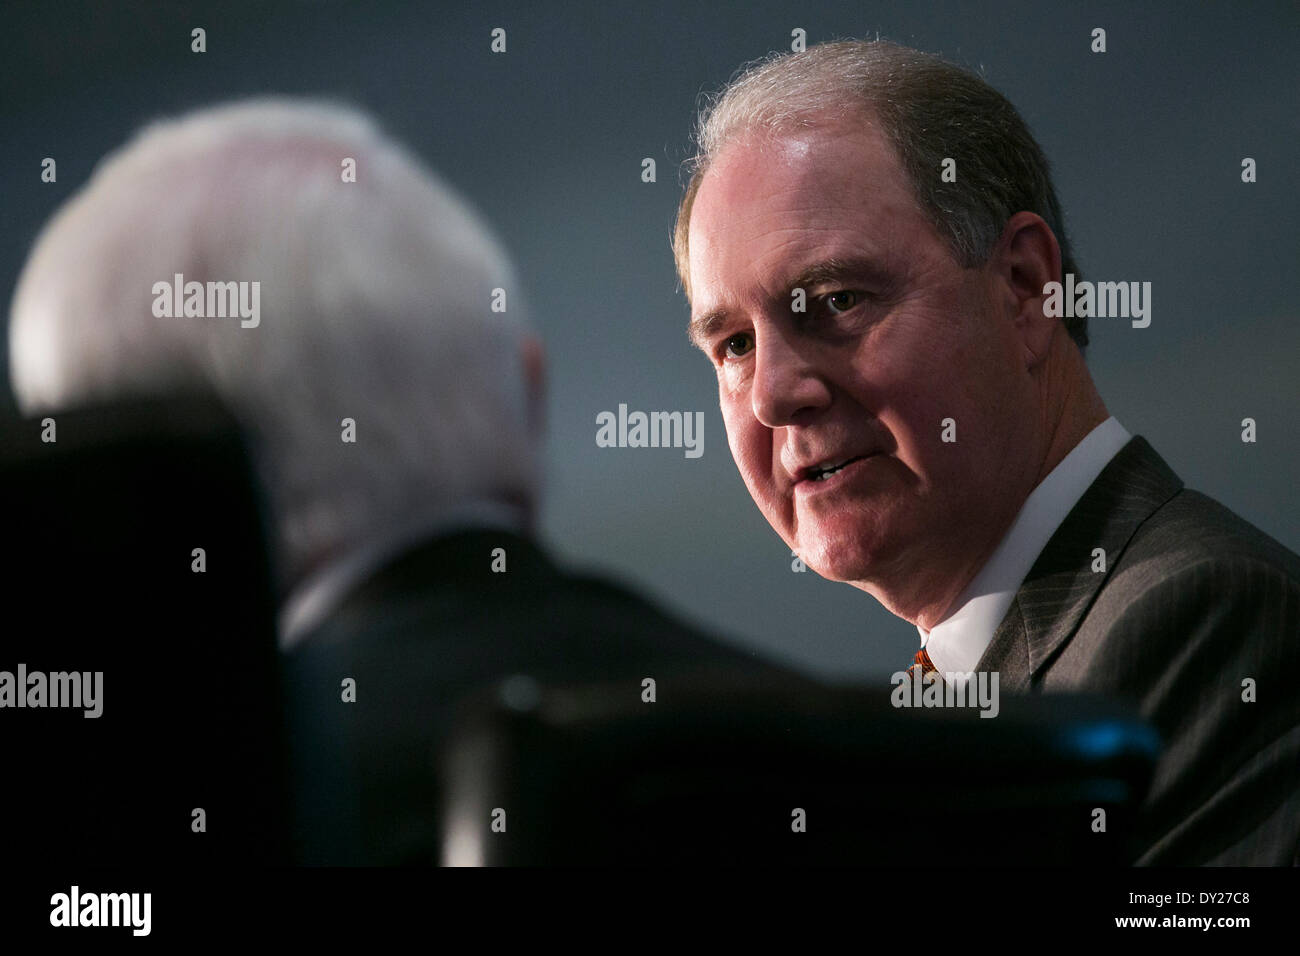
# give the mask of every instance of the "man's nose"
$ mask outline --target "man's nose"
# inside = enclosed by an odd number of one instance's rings
[[[812,413],[828,405],[831,398],[830,390],[825,380],[808,356],[778,330],[756,336],[754,373],[751,389],[751,401],[755,417],[766,426],[773,428],[802,423]]]

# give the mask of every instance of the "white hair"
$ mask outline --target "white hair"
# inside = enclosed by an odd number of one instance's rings
[[[90,181],[45,227],[18,283],[9,318],[11,380],[21,408],[30,414],[137,394],[196,387],[214,391],[244,423],[269,495],[281,584],[286,588],[324,559],[371,543],[464,500],[500,500],[531,508],[537,495],[540,453],[523,366],[524,323],[513,269],[504,251],[474,211],[443,182],[355,110],[320,102],[273,98],[220,106],[149,126],[124,148],[101,161]],[[246,329],[238,318],[155,318],[153,286],[179,273],[189,282],[261,282],[261,324]],[[356,443],[341,441],[343,418],[355,419]],[[507,312],[492,311],[494,289],[505,289]],[[344,159],[355,160],[355,182],[344,182]]]

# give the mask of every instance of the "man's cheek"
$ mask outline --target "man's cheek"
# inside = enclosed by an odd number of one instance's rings
[[[773,483],[770,452],[755,428],[740,426],[733,430],[729,427],[728,436],[733,458],[749,491],[757,504],[764,506],[770,502],[773,494]]]
[[[732,452],[735,463],[752,495],[757,499],[763,495],[763,490],[768,483],[768,477],[761,457],[755,454],[753,448],[746,445],[742,440],[733,445]]]
[[[724,396],[721,403],[721,409],[729,447],[734,460],[743,475],[746,471],[745,462],[747,455],[745,447],[745,434],[746,426],[742,412]]]

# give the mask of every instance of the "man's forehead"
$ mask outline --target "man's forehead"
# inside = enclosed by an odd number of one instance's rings
[[[760,129],[735,134],[716,150],[701,183],[701,192],[724,190],[724,199],[760,198],[773,183],[811,188],[842,182],[870,183],[879,190],[904,183],[903,170],[892,142],[871,114],[827,114],[813,114],[790,128]]]
[[[789,274],[769,277],[778,284],[823,259],[870,256],[888,240],[890,231],[916,209],[891,149],[871,128],[840,130],[820,128],[778,136],[749,137],[726,145],[701,180],[691,212],[688,247],[692,289],[698,289],[743,267],[779,265],[777,271]],[[750,262],[754,254],[762,255],[762,263]]]
[[[899,230],[916,211],[909,192],[883,183],[897,170],[889,164],[872,164],[863,154],[863,136],[802,136],[798,143],[758,144],[727,151],[701,181],[690,223],[689,263],[692,294],[691,336],[697,343],[731,311],[746,306],[752,298],[777,299],[789,295],[791,289],[849,280],[880,282],[889,274]]]

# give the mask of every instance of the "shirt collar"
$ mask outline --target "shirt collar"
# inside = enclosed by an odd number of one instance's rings
[[[1113,415],[1090,431],[1032,491],[997,548],[952,606],[954,610],[928,632],[918,626],[921,642],[939,673],[962,673],[973,672],[1038,555],[1093,481],[1132,437]]]

